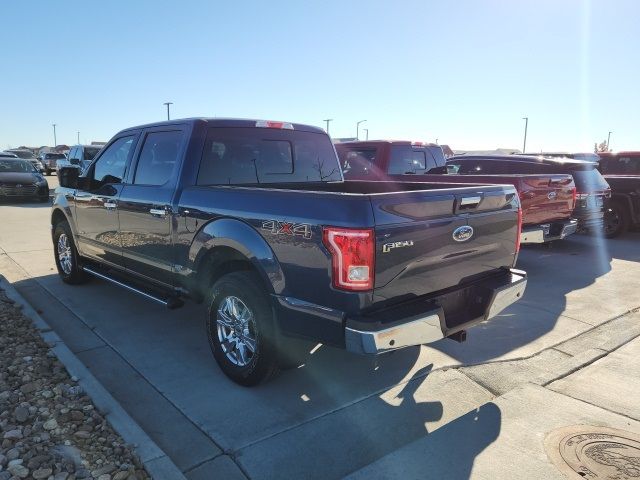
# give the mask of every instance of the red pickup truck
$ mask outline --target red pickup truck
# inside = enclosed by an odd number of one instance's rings
[[[576,201],[576,189],[572,176],[567,174],[495,174],[483,171],[481,176],[472,171],[447,169],[445,159],[440,146],[435,144],[400,141],[377,141],[336,142],[335,146],[341,163],[345,180],[404,181],[460,183],[469,184],[506,184],[513,185],[519,193],[523,214],[523,226],[520,243],[543,243],[564,238],[577,231],[577,221],[571,217]]]

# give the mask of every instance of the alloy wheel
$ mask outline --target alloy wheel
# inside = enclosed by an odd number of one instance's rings
[[[227,358],[234,364],[240,367],[248,366],[257,354],[257,341],[255,325],[255,320],[253,314],[246,304],[240,298],[233,296],[227,296],[220,303],[217,312],[217,331],[218,339]]]
[[[66,234],[62,233],[58,238],[57,247],[58,259],[63,272],[67,275],[71,274],[73,265],[72,261],[73,263],[71,248],[69,240]]]

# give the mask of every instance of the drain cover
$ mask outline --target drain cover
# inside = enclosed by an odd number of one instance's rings
[[[561,428],[550,433],[545,440],[545,448],[549,457],[558,468],[569,478],[573,479],[640,480],[640,435],[625,431],[609,428],[584,425],[575,425]]]

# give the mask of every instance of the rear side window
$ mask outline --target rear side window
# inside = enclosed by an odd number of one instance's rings
[[[425,149],[429,154],[427,157],[427,170],[446,165],[446,160],[442,148],[438,146],[429,146]]]
[[[328,136],[319,133],[273,129],[251,128],[212,128],[208,131],[197,180],[198,185],[232,185],[270,183],[285,183],[337,181],[342,179],[341,173],[334,149]]]
[[[183,136],[183,132],[179,130],[173,131],[151,132],[146,135],[136,168],[135,178],[133,183],[139,185],[149,185],[160,186],[165,184],[172,176],[178,158],[179,148],[181,144]]]

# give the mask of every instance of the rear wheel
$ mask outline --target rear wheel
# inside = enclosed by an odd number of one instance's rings
[[[274,318],[268,295],[256,274],[248,271],[237,271],[225,275],[215,282],[210,292],[208,315],[206,326],[209,343],[215,359],[222,370],[232,381],[244,386],[251,386],[267,381],[278,373],[278,358],[275,337]]]
[[[629,215],[627,210],[624,205],[617,201],[613,201],[605,208],[604,217],[604,222],[605,238],[614,238],[626,232],[629,227]]]
[[[57,269],[60,276],[65,283],[72,284],[78,284],[86,282],[88,278],[87,274],[82,269],[79,261],[79,257],[68,222],[62,221],[57,223],[54,229],[53,240],[54,256]]]

